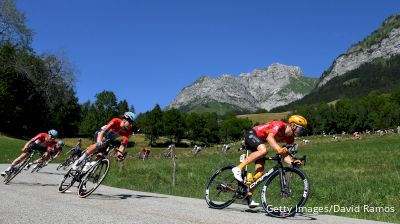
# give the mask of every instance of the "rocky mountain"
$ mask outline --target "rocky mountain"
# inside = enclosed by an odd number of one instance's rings
[[[207,76],[202,77],[189,86],[182,89],[173,101],[167,108],[176,108],[185,111],[212,111],[222,113],[227,111],[242,112],[253,112],[259,109],[264,109],[269,110],[280,105],[284,105],[301,98],[312,90],[317,80],[313,78],[308,78],[304,76],[299,67],[293,66],[289,66],[277,63],[262,69],[257,69],[249,73],[245,73],[237,77],[226,74],[216,78],[212,78]]]
[[[332,65],[321,77],[317,85],[318,88],[326,84],[330,80],[336,77],[343,75],[347,72],[354,70],[366,63],[371,62],[375,59],[380,58],[389,58],[392,56],[400,53],[400,15],[396,14],[387,18],[379,28],[366,38],[348,49],[347,52],[341,55],[334,61]]]

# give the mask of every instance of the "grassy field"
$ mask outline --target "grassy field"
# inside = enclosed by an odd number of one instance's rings
[[[320,214],[328,214],[366,219],[400,223],[400,200],[399,196],[400,166],[398,159],[400,155],[400,136],[395,134],[390,136],[378,137],[374,136],[364,137],[360,140],[353,140],[348,136],[344,136],[337,142],[332,142],[330,137],[307,137],[312,143],[308,145],[301,146],[299,155],[307,154],[307,165],[303,168],[309,177],[311,186],[311,195],[306,205],[309,212],[313,212],[317,209],[328,209],[332,207],[332,212],[320,212]],[[137,190],[190,197],[203,198],[205,185],[210,175],[217,169],[228,164],[237,164],[240,153],[236,151],[237,145],[227,154],[221,153],[221,146],[217,145],[206,149],[197,157],[191,157],[192,148],[177,148],[177,185],[172,187],[172,161],[168,159],[160,159],[159,154],[166,148],[152,148],[150,160],[144,161],[133,158],[146,143],[142,136],[135,136],[136,146],[128,149],[130,157],[124,163],[122,168],[114,162],[110,173],[105,182],[107,185]],[[16,157],[25,141],[17,140],[5,137],[0,137],[1,163],[8,163]],[[75,139],[66,139],[67,145],[73,145]],[[255,200],[260,201],[258,192],[255,192]],[[354,211],[344,211],[344,209],[353,209]],[[273,166],[270,162],[267,167]]]

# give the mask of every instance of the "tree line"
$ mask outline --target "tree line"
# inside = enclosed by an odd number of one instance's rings
[[[224,120],[220,120],[217,113],[183,113],[176,109],[171,109],[163,111],[159,105],[156,105],[153,109],[145,113],[139,115],[138,120],[138,128],[146,137],[150,142],[151,145],[155,144],[157,139],[162,136],[166,136],[168,138],[168,142],[180,143],[183,138],[199,144],[207,144],[223,142],[229,142],[238,140],[243,137],[243,130],[251,128],[252,124],[251,120],[238,118],[234,115],[228,116]]]
[[[302,114],[307,118],[309,123],[308,130],[308,134],[320,134],[321,132],[330,133],[336,133],[361,131],[370,130],[370,131],[383,130],[391,128],[395,128],[400,125],[400,92],[395,92],[391,94],[380,94],[376,95],[372,94],[370,96],[353,99],[344,99],[330,104],[324,103],[320,103],[301,106],[298,106],[294,113]]]

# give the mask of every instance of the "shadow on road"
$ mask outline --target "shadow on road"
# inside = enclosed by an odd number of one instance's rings
[[[301,213],[297,213],[293,216],[284,218],[284,219],[289,220],[296,220],[305,221],[309,220],[310,221],[317,220],[316,215],[314,214]],[[263,208],[250,209],[246,208],[247,209],[237,208],[229,208],[229,207],[223,210],[230,210],[242,212],[260,214],[262,213],[265,214],[266,216],[273,217],[268,214],[267,214]]]
[[[66,174],[65,173],[61,173],[57,172],[59,173],[53,172],[44,171],[35,172],[38,174],[45,174],[58,175],[62,176]]]
[[[86,199],[104,200],[119,200],[133,198],[138,198],[140,199],[145,198],[167,198],[169,197],[164,197],[145,195],[125,194],[109,195],[107,195],[99,193],[93,193],[87,198]]]
[[[51,184],[37,183],[21,182],[17,182],[13,181],[15,182],[11,182],[8,184],[6,185],[18,185],[33,186],[58,186],[58,184]]]

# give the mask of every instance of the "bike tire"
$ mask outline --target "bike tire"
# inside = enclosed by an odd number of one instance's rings
[[[31,173],[34,173],[36,171],[37,172],[40,168],[39,164],[35,164],[31,171]]]
[[[62,193],[66,192],[69,188],[73,186],[73,185],[77,180],[78,171],[72,169],[72,168],[68,170],[68,171],[64,176],[58,188],[58,192]]]
[[[71,165],[75,162],[74,158],[70,157],[72,158],[67,159],[63,165],[63,170],[65,170]]]
[[[78,196],[81,198],[85,198],[92,194],[100,185],[107,175],[110,167],[110,161],[107,159],[103,159],[97,163],[92,167],[87,172],[82,179],[78,187]],[[88,183],[90,183],[89,187],[87,187]],[[84,190],[84,188],[85,187],[88,189]]]
[[[302,211],[299,208],[303,207],[307,200],[309,196],[310,192],[310,188],[308,178],[303,171],[297,168],[289,167],[284,167],[282,174],[282,178],[286,183],[283,191],[282,191],[280,173],[279,169],[276,170],[269,176],[264,185],[261,192],[261,197],[262,205],[265,211],[270,215],[274,217],[278,217],[282,218],[292,216],[299,211]]]
[[[228,165],[216,171],[210,178],[206,186],[205,191],[205,199],[209,207],[215,209],[222,209],[227,207],[233,203],[237,199],[239,195],[239,189],[240,185],[233,175],[231,169],[236,166],[232,165]]]
[[[56,170],[60,170],[62,167],[65,171],[66,169],[71,163],[70,160],[71,162],[71,158],[69,156],[65,161],[61,162],[57,167]]]
[[[57,166],[56,170],[57,170],[61,169],[64,165],[62,164],[65,162],[61,163]]]
[[[4,183],[7,184],[19,174],[31,160],[32,159],[31,156],[29,156],[26,158],[21,162],[20,163],[18,167],[14,169],[12,173],[6,176],[5,180],[4,178]]]

